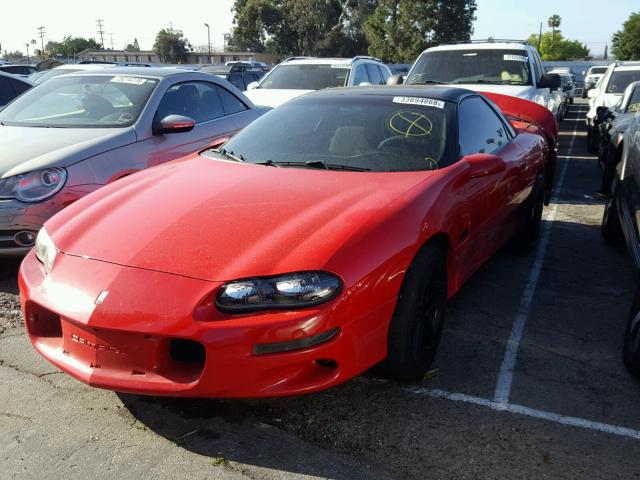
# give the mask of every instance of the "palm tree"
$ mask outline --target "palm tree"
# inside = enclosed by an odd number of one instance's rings
[[[556,29],[558,29],[561,23],[561,17],[556,14],[549,17],[548,22],[548,26],[551,27],[552,31],[552,37],[555,42],[555,40]]]

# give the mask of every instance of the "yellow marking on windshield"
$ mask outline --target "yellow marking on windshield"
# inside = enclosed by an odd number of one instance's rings
[[[399,111],[392,116],[389,121],[389,128],[395,132],[406,137],[418,137],[431,134],[433,127],[432,121],[425,115],[421,113],[409,111]]]

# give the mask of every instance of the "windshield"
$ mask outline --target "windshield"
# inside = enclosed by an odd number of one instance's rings
[[[614,71],[607,86],[606,93],[623,94],[625,89],[627,88],[630,83],[640,80],[640,70],[636,70],[632,71]]]
[[[58,76],[83,70],[81,68],[75,69],[71,69],[65,68],[63,69],[53,69],[32,74],[29,78],[35,85],[39,84],[45,81]]]
[[[592,68],[589,72],[589,74],[601,74],[605,73],[608,67],[594,67],[596,68]]]
[[[30,90],[0,112],[0,122],[5,125],[44,127],[75,127],[79,128],[100,127],[126,127],[136,122],[158,80],[127,76],[70,76],[64,75],[53,79]]]
[[[631,93],[627,106],[626,111],[629,112],[636,112],[640,111],[640,85],[638,85]]]
[[[396,97],[385,95],[362,95],[354,97],[339,96],[304,97],[278,107],[252,123],[223,146],[222,154],[250,163],[265,163],[283,167],[322,168],[341,170],[388,172],[434,170],[453,163],[458,142],[449,141],[448,125],[454,125],[455,104],[423,97]],[[215,151],[209,151],[204,154],[218,159],[220,154]]]
[[[263,89],[284,89],[307,90],[318,90],[333,87],[341,87],[345,86],[350,70],[348,65],[311,64],[297,65],[291,65],[281,64],[270,72],[264,79],[258,88]]]
[[[510,85],[532,85],[528,59],[526,51],[520,50],[494,50],[478,49],[476,50],[451,50],[427,52],[421,55],[412,69],[408,80],[409,84],[436,82],[459,84],[486,83]]]

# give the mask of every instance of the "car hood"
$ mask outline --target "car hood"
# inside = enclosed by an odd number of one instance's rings
[[[309,169],[280,168],[220,161],[198,156],[193,156],[143,171],[107,186],[71,205],[47,222],[46,227],[61,252],[123,265],[159,271],[213,281],[220,281],[293,271],[322,269],[344,243],[368,224],[386,216],[395,208],[391,204],[396,198],[432,176],[433,172],[376,173],[372,172],[344,172]]]
[[[535,96],[536,90],[531,86],[498,85],[484,84],[455,84],[456,87],[482,92],[484,91],[506,95],[524,99],[530,100]]]
[[[271,107],[274,108],[292,99],[307,93],[314,91],[315,90],[300,90],[278,89],[263,89],[257,88],[257,89],[246,91],[245,94],[255,105]]]
[[[4,178],[51,166],[68,166],[82,160],[104,152],[136,141],[136,135],[133,127],[125,128],[54,128],[11,126],[0,126],[0,177]]]

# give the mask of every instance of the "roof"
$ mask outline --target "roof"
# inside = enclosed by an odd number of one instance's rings
[[[445,85],[407,85],[389,86],[384,85],[380,86],[371,86],[325,89],[307,94],[298,98],[309,98],[319,96],[331,96],[356,97],[366,95],[398,96],[405,97],[427,97],[432,99],[448,101],[457,103],[463,98],[470,95],[478,95],[478,93],[467,89]]]
[[[70,76],[80,76],[88,74],[97,75],[101,74],[108,75],[134,76],[162,78],[186,72],[186,70],[184,70],[172,67],[113,67],[109,68],[103,68],[93,69],[89,72],[85,71],[79,71],[68,74]],[[81,67],[84,65],[78,65]]]
[[[308,57],[291,57],[283,61],[282,64],[286,63],[288,65],[307,65],[311,64],[320,65],[330,65],[334,64],[339,65],[351,65],[354,61],[361,60],[368,60],[382,63],[380,59],[368,56],[357,56],[350,58],[330,58]]]
[[[2,71],[0,71],[0,77],[5,77],[13,79],[19,82],[25,83],[29,85],[34,85],[31,81],[24,77],[6,72]]]
[[[425,49],[429,52],[436,51],[465,50],[520,50],[525,51],[528,49],[533,48],[529,45],[521,42],[490,42],[489,41],[482,43],[466,43],[442,45]]]
[[[614,66],[614,71],[636,71],[640,70],[640,62],[622,62],[619,64]]]

